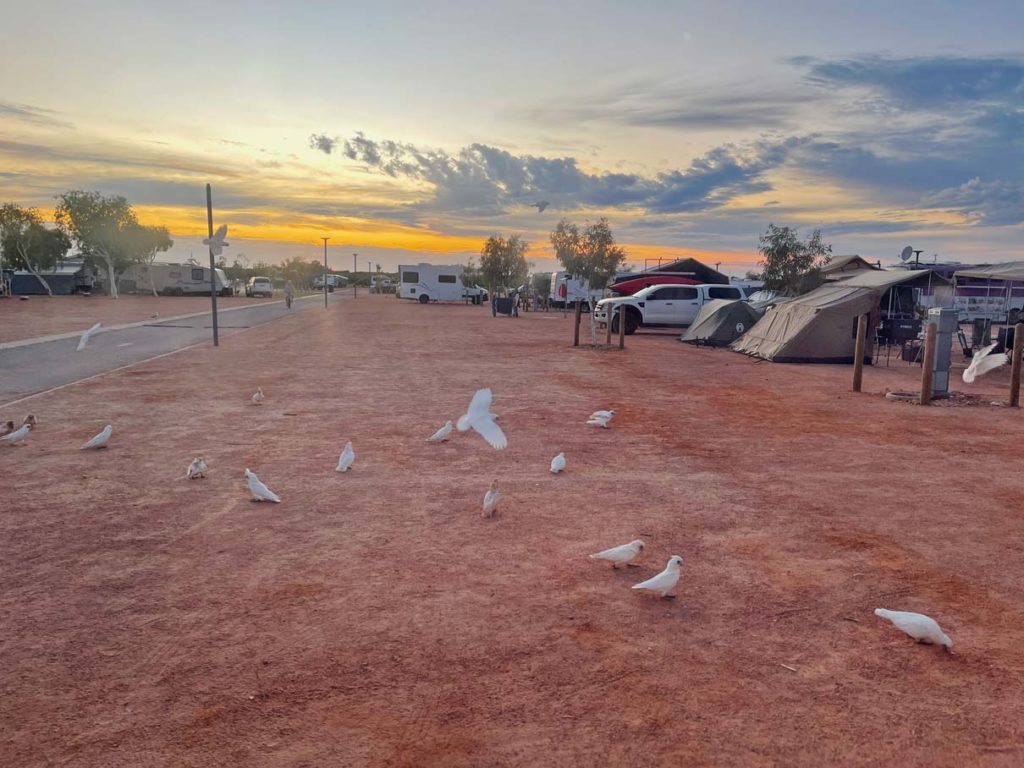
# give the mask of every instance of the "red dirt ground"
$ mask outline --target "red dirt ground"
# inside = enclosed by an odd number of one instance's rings
[[[554,314],[492,319],[486,309],[363,298],[228,337],[220,349],[198,348],[38,398],[30,404],[41,422],[27,447],[0,449],[0,614],[3,618],[0,765],[159,766],[1020,765],[1024,760],[1024,540],[1020,472],[1024,414],[998,407],[923,407],[884,400],[883,390],[913,388],[916,368],[867,369],[864,395],[850,393],[850,367],[773,365],[725,351],[693,348],[660,334],[632,337],[625,352],[568,348],[570,321]],[[490,385],[511,447],[496,453],[473,434],[430,446],[423,440],[446,419],[458,416],[477,387]],[[955,641],[954,654],[918,645],[871,614],[875,607],[927,611]],[[677,553],[685,559],[677,601],[651,600],[628,589]],[[585,555],[639,536],[649,545],[642,568],[613,571]],[[247,465],[284,498],[280,505],[250,503],[241,477]],[[80,453],[77,446],[110,421],[116,429],[108,451]],[[504,493],[496,520],[480,518],[481,497],[494,477]],[[583,426],[585,415],[604,406],[618,411],[610,431]],[[332,471],[345,440],[353,440],[358,459],[348,475]],[[181,480],[186,464],[199,453],[210,463],[206,480]],[[1005,370],[979,388],[989,400],[1005,395]],[[548,460],[564,449],[568,473],[550,476]],[[259,409],[247,403],[257,384],[268,397]]]
[[[14,298],[0,300],[0,343],[85,330],[96,322],[111,325],[148,321],[155,315],[165,318],[210,310],[210,297],[163,297],[126,295],[114,300],[106,296],[33,296],[25,301]],[[264,298],[247,298],[243,296],[219,297],[217,306],[221,309],[269,301]]]

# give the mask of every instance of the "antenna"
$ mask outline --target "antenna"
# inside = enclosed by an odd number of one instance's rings
[[[902,251],[899,257],[901,261],[905,262],[912,256],[914,252],[911,246],[906,246]]]
[[[915,267],[920,265],[919,264],[919,257],[923,250],[916,250],[916,249],[912,251],[914,255],[915,259]]]

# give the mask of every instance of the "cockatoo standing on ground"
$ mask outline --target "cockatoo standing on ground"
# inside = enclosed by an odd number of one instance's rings
[[[953,644],[951,640],[942,630],[937,622],[928,616],[920,613],[889,610],[877,607],[874,612],[876,616],[885,619],[920,643],[940,645],[947,649],[951,648]]]
[[[471,428],[479,434],[495,449],[501,450],[507,447],[508,443],[506,436],[496,422],[496,416],[490,411],[492,398],[492,391],[488,388],[477,390],[474,395],[466,413],[458,419],[456,426],[461,433]]]
[[[253,497],[253,501],[267,501],[276,503],[280,503],[281,499],[275,494],[252,472],[246,467],[244,474],[248,488]]]
[[[643,553],[645,546],[643,540],[635,540],[630,543],[614,547],[589,555],[591,559],[610,561],[614,569],[620,564],[629,565]]]
[[[488,519],[495,514],[498,500],[500,495],[497,486],[497,482],[495,479],[486,493],[483,502],[483,516]]]
[[[107,424],[103,430],[88,441],[80,450],[105,448],[112,434],[112,425]]]
[[[348,441],[345,446],[339,457],[336,469],[337,472],[345,472],[350,468],[354,461],[355,455],[351,441]]]
[[[671,597],[670,593],[675,587],[680,577],[680,569],[683,559],[677,555],[673,555],[669,560],[666,567],[662,572],[651,578],[632,587],[635,590],[646,591],[658,594],[662,597]]]
[[[196,457],[189,466],[186,471],[186,478],[191,479],[204,478],[208,467],[202,457]]]
[[[12,431],[0,438],[0,441],[7,443],[9,445],[15,445],[25,440],[28,436],[32,429],[32,424],[24,424],[16,430]],[[10,422],[11,426],[13,426],[13,422]]]
[[[992,344],[975,352],[968,367],[962,374],[963,381],[969,384],[974,382],[976,378],[999,368],[1009,362],[1009,356],[1005,353],[991,354],[997,344]]]
[[[261,405],[265,399],[261,388],[258,387],[255,393],[251,397],[251,401],[253,405]]]
[[[444,442],[448,440],[453,430],[453,422],[449,420],[431,436],[427,438],[427,442]]]
[[[551,460],[550,469],[551,473],[557,474],[565,470],[566,466],[566,461],[564,452],[561,452]]]

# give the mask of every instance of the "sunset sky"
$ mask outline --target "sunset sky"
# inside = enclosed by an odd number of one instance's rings
[[[176,243],[168,259],[203,255],[205,183],[213,184],[216,222],[230,227],[228,260],[242,252],[252,261],[321,254],[321,237],[330,236],[331,266],[350,269],[353,254],[389,269],[407,262],[463,263],[489,233],[524,234],[538,268],[551,267],[547,234],[563,215],[579,222],[606,215],[634,262],[689,253],[737,275],[755,264],[757,239],[770,222],[821,230],[836,252],[892,261],[905,244],[945,260],[984,261],[1024,259],[1024,10],[1022,2],[673,2],[666,0],[531,2],[191,2],[94,0],[90,3],[38,1],[6,4],[0,38],[0,199],[39,207],[49,216],[55,194],[73,187],[126,195],[146,223],[167,225]]]

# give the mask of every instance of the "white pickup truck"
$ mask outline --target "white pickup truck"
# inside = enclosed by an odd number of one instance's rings
[[[625,334],[632,334],[640,327],[685,327],[693,322],[703,304],[714,299],[744,299],[743,291],[739,287],[718,284],[678,285],[656,285],[645,288],[630,296],[603,299],[597,303],[595,310],[595,320],[603,324],[608,322],[608,315],[612,314],[612,332],[618,332],[620,306],[625,308]]]

